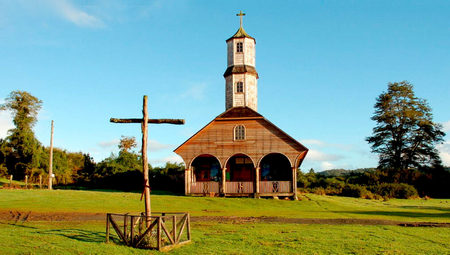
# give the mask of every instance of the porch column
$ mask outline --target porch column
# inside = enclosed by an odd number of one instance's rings
[[[292,186],[294,195],[293,198],[294,200],[298,200],[297,195],[297,168],[293,167],[292,168],[293,177],[292,180]]]
[[[260,167],[257,167],[256,170],[256,175],[255,173],[256,178],[255,187],[255,198],[259,198],[260,188]]]
[[[225,166],[223,169],[222,167],[222,178],[221,182],[222,190],[222,195],[225,195],[226,193],[226,170],[227,170]]]
[[[191,169],[186,168],[188,169],[185,170],[185,195],[186,195],[190,194],[191,178]]]

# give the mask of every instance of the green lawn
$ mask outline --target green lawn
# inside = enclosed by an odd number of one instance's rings
[[[327,225],[283,224],[258,223],[228,224],[209,222],[196,222],[192,224],[193,243],[173,250],[172,254],[382,254],[449,254],[450,228],[409,228],[394,226]],[[22,225],[16,225],[0,224],[0,254],[147,254],[152,253],[146,250],[135,249],[120,245],[104,243],[105,237],[104,222],[33,222]]]
[[[309,199],[304,198],[300,201],[293,201],[266,199],[191,197],[159,194],[161,195],[152,195],[152,207],[154,211],[179,212],[189,212],[194,216],[267,216],[275,216],[293,218],[349,218],[397,220],[406,221],[450,222],[450,200],[442,199],[420,200],[422,199],[411,200],[393,199],[388,201],[360,199],[354,198],[323,196],[311,194],[306,195]],[[135,213],[143,211],[143,202],[140,202],[140,193],[63,190],[0,190],[0,212],[12,209],[22,211],[47,212],[81,212],[104,213],[109,212],[124,213],[128,212]]]
[[[416,227],[382,226],[273,223],[252,222],[248,223],[215,222],[205,221],[192,221],[192,233],[193,243],[174,250],[170,253],[179,254],[323,254],[450,254],[450,228],[440,227]],[[156,192],[152,196],[152,206],[155,211],[188,211],[194,216],[274,216],[292,218],[320,218],[324,219],[343,218],[379,219],[409,221],[450,222],[450,200],[441,199],[421,200],[405,200],[395,199],[387,201],[370,200],[341,197],[333,197],[308,194],[300,201],[291,201],[267,199],[189,197],[163,194]],[[150,251],[134,249],[115,244],[105,244],[105,221],[88,221],[84,222],[70,221],[35,221],[15,224],[4,220],[0,222],[0,254],[148,254]],[[81,212],[85,213],[128,212],[134,213],[142,211],[143,204],[138,193],[109,192],[104,191],[44,190],[0,190],[0,211],[17,210],[23,212]]]

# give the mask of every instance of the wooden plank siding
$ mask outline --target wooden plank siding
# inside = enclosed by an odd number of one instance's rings
[[[183,158],[188,168],[197,155],[209,154],[218,158],[222,168],[226,166],[226,161],[235,154],[245,154],[251,158],[256,168],[261,159],[265,156],[271,153],[280,153],[285,155],[289,160],[292,167],[297,167],[298,163],[306,154],[307,149],[303,146],[299,146],[296,141],[286,135],[272,124],[263,119],[239,120],[215,120],[198,133],[184,144],[174,151]],[[234,128],[238,125],[244,125],[246,133],[244,141],[234,141]]]

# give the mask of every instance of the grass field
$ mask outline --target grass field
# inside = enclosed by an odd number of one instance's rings
[[[450,254],[450,228],[440,227],[410,227],[388,226],[343,225],[246,222],[224,223],[200,220],[192,223],[193,243],[172,251],[173,254],[302,254]],[[398,200],[380,201],[338,197],[332,197],[307,194],[302,201],[290,201],[266,199],[189,197],[159,194],[155,193],[152,197],[152,206],[155,211],[188,211],[194,216],[274,216],[290,218],[319,218],[323,219],[350,218],[437,222],[450,222],[450,207],[449,200],[442,199],[420,200]],[[0,222],[0,254],[149,254],[147,250],[138,250],[115,244],[105,244],[105,221],[52,221],[36,221],[13,224],[5,220]],[[138,193],[56,190],[0,190],[0,211],[19,210],[45,213],[50,212],[94,213],[117,212],[141,212],[143,206]]]
[[[387,201],[340,197],[324,196],[308,194],[299,201],[264,199],[192,197],[169,195],[152,195],[152,205],[153,211],[179,212],[189,212],[194,216],[275,216],[291,218],[343,218],[380,219],[409,221],[450,222],[450,200],[440,199],[423,200],[419,199],[413,200],[394,199]],[[139,193],[61,190],[0,190],[0,210],[12,210],[42,212],[80,212],[103,213],[109,212],[126,213],[134,213],[141,212],[143,208]]]

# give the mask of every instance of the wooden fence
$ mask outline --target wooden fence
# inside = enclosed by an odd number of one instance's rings
[[[125,244],[125,245],[137,248],[154,249],[161,251],[166,251],[178,246],[191,242],[190,221],[189,213],[154,213],[158,216],[151,216],[147,218],[144,214],[139,215],[119,214],[108,213],[106,216],[106,242],[108,243],[110,240]],[[116,236],[110,233],[111,226],[115,230]]]
[[[207,182],[197,182],[191,183],[191,188],[190,192],[193,194],[208,194],[213,193],[218,194],[219,192],[219,182],[209,181]]]
[[[238,194],[241,193],[245,194],[250,193],[254,193],[254,182],[226,182],[226,193]]]
[[[287,193],[292,192],[292,182],[290,181],[261,181],[260,184],[260,193]]]

